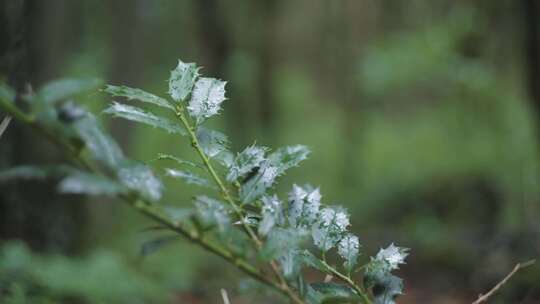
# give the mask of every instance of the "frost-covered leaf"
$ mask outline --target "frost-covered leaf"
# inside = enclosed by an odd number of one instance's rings
[[[192,97],[187,108],[190,114],[197,122],[199,124],[208,118],[217,114],[221,108],[221,104],[225,99],[225,88],[226,82],[212,78],[200,78],[195,84],[192,95]]]
[[[278,168],[267,161],[264,161],[258,169],[255,174],[242,184],[239,194],[241,200],[243,204],[247,204],[255,200],[265,194],[267,189],[271,187],[275,181],[278,176]]]
[[[98,195],[113,195],[121,193],[125,191],[125,189],[114,181],[108,178],[77,170],[72,172],[58,184],[58,190],[63,193],[83,194]]]
[[[104,91],[115,97],[124,97],[130,100],[137,100],[143,102],[152,104],[169,109],[174,110],[174,107],[165,99],[160,97],[137,88],[133,88],[125,86],[121,86],[107,85]]]
[[[168,235],[170,236],[165,236],[154,239],[144,242],[142,246],[141,245],[140,255],[144,257],[154,253],[163,247],[179,239],[179,235]]]
[[[174,222],[176,223],[180,223],[189,219],[195,212],[195,210],[191,208],[184,208],[173,206],[163,206],[165,207],[161,208],[166,215]]]
[[[265,159],[265,154],[268,150],[268,148],[253,145],[246,148],[240,153],[237,155],[232,164],[227,175],[227,180],[231,182],[245,176],[255,168],[260,166],[260,165]]]
[[[207,227],[217,226],[220,231],[223,232],[230,226],[231,222],[229,215],[229,210],[225,207],[224,203],[206,196],[196,196],[195,203],[197,215],[201,223]]]
[[[286,248],[284,253],[277,259],[281,266],[284,277],[290,280],[298,276],[301,270],[302,265],[301,260],[301,253],[299,249],[293,248]]]
[[[38,100],[43,102],[47,104],[67,99],[85,92],[93,91],[102,85],[102,81],[98,79],[59,79],[46,84],[37,91],[36,96]]]
[[[339,241],[338,246],[338,254],[345,260],[344,265],[345,268],[350,274],[357,263],[359,252],[359,248],[360,246],[358,237],[350,233],[348,233]]]
[[[115,181],[108,178],[77,170],[73,170],[70,174],[61,181],[58,186],[59,191],[63,193],[98,195],[114,195],[125,192],[125,189]]]
[[[92,157],[102,162],[110,167],[117,167],[124,158],[122,151],[114,139],[102,130],[94,116],[89,113],[87,113],[83,118],[79,119],[74,122],[74,128],[78,134],[83,140],[87,148],[91,153]]]
[[[57,110],[57,115],[59,120],[65,123],[69,124],[81,119],[87,115],[87,111],[85,109],[74,102],[70,100],[62,104]]]
[[[113,115],[115,117],[123,118],[132,121],[149,125],[153,127],[162,129],[170,133],[176,133],[186,135],[187,133],[183,127],[178,122],[174,121],[161,117],[155,115],[140,108],[128,105],[113,102],[108,108],[104,110],[105,113]]]
[[[169,160],[173,161],[179,165],[187,165],[194,168],[205,168],[200,165],[186,160],[184,160],[172,155],[161,153],[159,153],[157,157],[157,160]]]
[[[226,151],[229,143],[227,136],[220,132],[213,130],[207,129],[203,127],[199,127],[196,134],[199,144],[204,152],[208,157],[213,158]]]
[[[315,292],[317,294],[309,297],[313,299],[314,304],[329,304],[346,303],[350,304],[357,303],[362,303],[362,300],[354,290],[346,285],[331,282],[325,283],[314,283],[310,284],[311,292]]]
[[[283,174],[287,169],[298,166],[299,163],[307,158],[310,154],[310,150],[306,146],[300,145],[296,145],[294,146],[288,146],[280,148],[271,154],[270,153],[269,160],[279,169],[279,175]]]
[[[169,94],[173,100],[178,101],[185,100],[187,96],[192,92],[193,87],[196,80],[199,75],[198,71],[199,69],[195,63],[185,63],[180,60],[179,59],[177,67],[173,70],[171,72],[169,80]]]
[[[309,251],[308,250],[304,250],[301,254],[303,263],[320,271],[324,273],[331,273],[331,271],[325,263],[324,263],[318,258]]]
[[[254,172],[253,176],[249,177],[244,182],[240,191],[240,199],[244,204],[249,203],[257,199],[266,193],[267,189],[273,186],[275,180],[289,168],[298,164],[307,154],[305,147],[300,146],[282,148],[272,154],[265,160],[260,163],[258,167],[253,168],[252,172]]]
[[[349,218],[347,213],[343,208],[335,207],[329,207],[321,210],[319,216],[318,222],[313,226],[312,235],[315,245],[323,251],[327,251],[336,245],[336,244],[343,236],[349,224]]]
[[[289,224],[293,227],[297,227],[306,228],[311,227],[316,220],[318,216],[320,206],[321,196],[319,188],[314,189],[309,186],[301,187],[294,184],[293,188],[289,194],[289,199],[288,218]]]
[[[397,247],[393,243],[385,249],[380,249],[375,258],[377,260],[381,261],[385,261],[388,265],[390,271],[393,270],[398,269],[400,264],[405,264],[405,258],[409,255],[408,248]]]
[[[131,190],[139,194],[146,199],[153,201],[159,200],[162,196],[163,186],[161,182],[154,174],[150,168],[143,164],[136,163],[124,165],[117,172],[118,177],[122,184]]]
[[[262,204],[262,208],[261,212],[262,216],[262,220],[260,221],[258,229],[258,233],[263,236],[267,235],[270,231],[275,225],[283,225],[284,221],[283,208],[281,201],[280,201],[275,194],[274,196],[265,196],[261,198]]]
[[[0,181],[5,182],[3,181],[8,181],[18,179],[22,179],[26,180],[33,179],[44,179],[48,177],[50,173],[49,169],[45,167],[31,166],[25,165],[23,166],[14,167],[0,171]]]
[[[187,184],[190,184],[197,185],[213,189],[217,188],[213,185],[206,179],[200,176],[195,174],[188,171],[172,169],[168,167],[165,171],[167,176],[184,180]]]
[[[373,286],[372,290],[374,297],[374,304],[396,304],[395,299],[403,293],[403,281],[402,279],[388,273],[374,278],[375,283]]]
[[[267,236],[267,240],[264,244],[262,249],[259,255],[261,259],[266,261],[274,259],[284,254],[288,250],[294,248],[298,248],[301,243],[305,240],[308,235],[306,231],[301,229],[274,227]]]

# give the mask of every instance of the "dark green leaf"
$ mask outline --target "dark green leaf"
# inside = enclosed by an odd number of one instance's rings
[[[13,103],[15,100],[15,96],[16,96],[15,92],[12,88],[7,85],[3,83],[0,83],[0,99]]]
[[[356,293],[353,289],[345,285],[331,282],[327,283],[313,283],[309,285],[318,295],[318,303],[325,304],[350,303],[361,303],[362,300]]]
[[[375,299],[375,304],[395,304],[395,300],[398,296],[402,294],[403,288],[403,280],[389,273],[384,274],[374,278],[375,283],[372,289],[373,294]]]
[[[67,99],[73,97],[82,93],[91,91],[95,90],[102,85],[102,81],[98,79],[61,79],[50,82],[46,84],[37,91],[36,97],[38,100],[48,104]]]
[[[48,177],[50,173],[50,170],[44,167],[30,166],[19,166],[0,171],[0,181],[7,181],[17,179],[44,179]]]
[[[141,245],[140,255],[144,257],[154,253],[163,247],[173,242],[174,241],[179,239],[179,236],[175,235],[171,235],[173,236],[166,236],[158,238],[148,241],[144,242],[142,246]]]

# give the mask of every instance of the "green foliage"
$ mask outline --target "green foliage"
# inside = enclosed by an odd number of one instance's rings
[[[178,123],[162,117],[157,116],[140,108],[128,105],[117,103],[113,103],[104,112],[112,115],[115,117],[126,119],[131,121],[145,124],[153,127],[162,129],[170,133],[175,133],[185,135],[186,133],[185,129]]]
[[[112,96],[117,97],[123,97],[129,100],[135,100],[155,105],[172,110],[174,110],[174,106],[165,99],[144,91],[140,89],[123,86],[119,86],[107,85],[104,91]]]
[[[71,298],[86,303],[121,303],[162,302],[166,300],[165,289],[157,280],[135,268],[115,253],[103,251],[96,251],[85,257],[77,258],[68,258],[57,255],[39,255],[33,253],[23,245],[19,243],[4,243],[0,249],[0,291],[0,302],[21,304],[32,303],[63,303],[66,299]]]
[[[286,202],[282,201],[272,189],[280,178],[289,169],[297,166],[311,154],[307,147],[300,145],[283,147],[272,152],[269,148],[252,145],[235,155],[230,150],[227,135],[201,126],[207,119],[219,113],[225,97],[225,82],[211,78],[199,78],[197,65],[180,62],[171,73],[169,87],[170,101],[138,89],[108,85],[105,91],[113,96],[136,100],[167,108],[175,113],[157,114],[129,105],[113,102],[104,112],[113,116],[163,129],[172,134],[185,136],[201,161],[201,166],[162,152],[157,159],[173,161],[175,165],[203,169],[207,176],[203,177],[184,169],[165,168],[166,175],[180,180],[187,184],[202,186],[218,191],[203,192],[195,197],[191,208],[166,205],[163,201],[165,187],[150,165],[127,158],[113,139],[102,130],[96,119],[82,108],[60,99],[77,93],[74,87],[83,90],[84,86],[52,86],[65,92],[56,92],[49,98],[59,104],[47,103],[33,110],[43,114],[34,120],[21,110],[15,110],[5,102],[0,103],[10,114],[47,135],[71,156],[69,166],[9,169],[0,174],[3,179],[26,178],[62,177],[58,187],[60,192],[115,196],[158,223],[160,227],[174,234],[153,239],[143,245],[141,255],[149,255],[174,240],[180,235],[231,263],[248,275],[281,293],[295,303],[387,303],[401,292],[401,281],[390,274],[406,259],[407,250],[392,245],[380,251],[364,268],[365,281],[356,282],[353,278],[359,255],[359,239],[348,231],[350,224],[348,213],[342,207],[324,205],[319,188],[293,185]],[[304,268],[312,268],[343,282],[306,283]],[[342,269],[331,266],[326,259],[326,252],[336,248]],[[372,288],[374,299],[370,298],[367,288]],[[44,98],[29,96],[29,101]]]

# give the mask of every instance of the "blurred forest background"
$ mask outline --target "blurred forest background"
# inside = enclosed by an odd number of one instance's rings
[[[306,144],[314,151],[310,159],[281,181],[279,191],[284,196],[293,182],[320,185],[324,201],[345,204],[352,215],[353,231],[361,237],[367,256],[392,241],[412,249],[412,256],[399,274],[405,278],[406,293],[398,303],[469,303],[503,277],[516,264],[538,256],[540,249],[540,150],[540,2],[533,0],[426,1],[324,0],[269,1],[229,0],[47,0],[0,0],[0,76],[21,90],[28,83],[35,87],[58,77],[98,77],[109,83],[127,85],[166,95],[168,74],[178,59],[203,65],[203,74],[229,81],[224,113],[215,125],[230,135],[235,151],[254,142],[275,147],[288,144]],[[220,303],[219,288],[227,288],[233,303],[273,303],[232,267],[181,240],[145,258],[139,257],[140,246],[156,232],[143,231],[150,222],[123,205],[109,200],[88,200],[83,197],[56,195],[52,183],[22,182],[0,185],[0,299],[4,303]],[[125,122],[104,120],[127,152],[139,160],[150,161],[162,150],[188,154],[188,145],[153,130]],[[59,159],[57,150],[22,127],[12,124],[0,141],[0,170],[21,163],[49,163]],[[535,265],[515,275],[491,303],[540,303],[540,265]],[[109,100],[98,91],[83,101],[88,107],[100,112]],[[181,203],[189,200],[190,189],[178,183],[166,199]]]

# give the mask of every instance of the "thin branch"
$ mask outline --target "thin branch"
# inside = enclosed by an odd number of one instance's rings
[[[529,266],[535,263],[535,259],[530,261],[522,263],[518,263],[508,275],[507,275],[498,283],[490,290],[486,293],[484,295],[480,294],[477,300],[472,303],[473,304],[479,304],[485,302],[509,280],[515,273],[521,269]]]
[[[222,288],[221,290],[220,288],[220,291],[224,304],[231,304],[226,290]]]
[[[0,124],[0,137],[1,137],[9,125],[9,124],[11,120],[11,116],[6,116]]]

